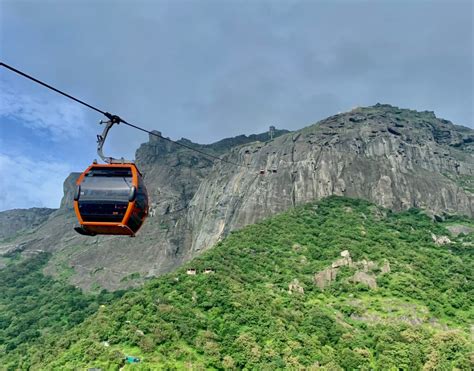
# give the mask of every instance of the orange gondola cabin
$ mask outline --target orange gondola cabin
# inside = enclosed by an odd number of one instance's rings
[[[141,174],[134,163],[130,161],[105,156],[102,150],[107,135],[112,126],[121,122],[120,117],[105,113],[109,121],[99,123],[106,125],[102,134],[97,136],[97,153],[106,164],[100,164],[96,161],[81,174],[76,183],[77,187],[74,197],[74,209],[80,226],[74,228],[79,234],[91,236],[101,235],[123,235],[134,236],[140,228],[148,215],[148,194]]]
[[[105,234],[112,235],[126,235],[133,236],[139,230],[148,214],[148,195],[141,175],[134,163],[115,164],[93,164],[83,172],[77,181],[77,188],[74,197],[74,207],[80,226],[74,229],[80,234],[89,235]]]
[[[83,172],[77,181],[77,188],[74,197],[74,209],[81,227],[74,228],[78,233],[86,235],[96,235],[100,234],[133,236],[139,230],[148,214],[148,195],[142,177],[135,164],[131,163],[120,164],[114,163],[112,164],[93,164]]]

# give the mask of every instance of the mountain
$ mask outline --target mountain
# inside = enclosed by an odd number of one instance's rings
[[[428,210],[434,214],[453,213],[474,216],[474,131],[437,118],[432,112],[420,112],[399,109],[388,105],[377,105],[373,107],[355,109],[350,112],[334,116],[296,132],[282,136],[271,142],[232,148],[227,158],[235,162],[247,164],[252,172],[236,169],[225,163],[216,164],[212,172],[201,184],[191,203],[188,219],[194,232],[191,247],[191,255],[214,244],[230,231],[255,222],[265,217],[309,201],[322,198],[333,194],[366,199],[394,210],[401,210],[416,207]]]
[[[55,211],[54,209],[44,208],[33,208],[29,209],[16,209],[0,212],[0,240],[12,238],[17,234],[31,230],[45,222],[51,213]]]
[[[432,112],[420,112],[379,104],[371,107],[359,108],[330,117],[304,129],[289,133],[281,131],[272,139],[266,134],[228,139],[209,145],[198,145],[182,138],[183,143],[221,156],[226,162],[214,162],[202,155],[153,137],[136,151],[136,161],[143,174],[152,200],[150,217],[136,238],[110,237],[84,237],[73,233],[75,218],[72,209],[72,194],[77,174],[72,174],[65,182],[65,194],[60,209],[51,214],[43,224],[28,233],[13,239],[0,241],[0,253],[45,251],[54,254],[44,271],[55,276],[63,276],[67,271],[71,283],[89,291],[140,286],[147,279],[173,270],[214,245],[233,231],[299,205],[331,195],[337,195],[364,199],[394,210],[402,210],[417,206],[439,220],[449,214],[474,215],[474,131],[435,117]]]
[[[214,247],[172,273],[150,280],[142,288],[129,291],[120,298],[103,302],[82,324],[53,331],[40,330],[48,321],[48,302],[38,305],[37,311],[47,313],[43,318],[29,317],[16,321],[14,329],[26,324],[43,332],[36,342],[28,343],[4,321],[0,321],[0,351],[7,344],[9,351],[0,353],[1,364],[7,369],[54,370],[99,368],[112,371],[124,366],[126,356],[139,357],[140,363],[132,366],[148,370],[183,369],[221,369],[422,370],[469,370],[473,367],[471,339],[474,321],[473,255],[474,239],[474,220],[453,215],[436,220],[415,209],[396,213],[365,201],[332,196],[319,202],[303,205],[232,233]],[[65,303],[62,323],[67,324],[75,319],[72,302],[82,302],[73,292]],[[4,305],[3,317],[16,308]],[[40,285],[47,294],[51,282]],[[19,285],[11,278],[10,285]]]

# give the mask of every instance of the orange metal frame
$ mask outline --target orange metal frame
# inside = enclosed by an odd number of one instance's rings
[[[129,219],[135,206],[135,201],[129,203],[126,211],[124,217],[121,222],[84,222],[80,214],[79,209],[78,201],[74,201],[74,207],[75,213],[80,224],[86,227],[100,227],[100,233],[106,233],[110,230],[111,234],[122,234],[133,235],[133,233],[127,225]],[[138,170],[134,164],[92,164],[80,175],[76,182],[76,185],[80,185],[89,171],[94,168],[108,168],[112,167],[117,168],[129,168],[132,172],[132,183],[138,190]],[[120,233],[121,230],[126,233]],[[113,227],[119,227],[119,231],[118,229]]]

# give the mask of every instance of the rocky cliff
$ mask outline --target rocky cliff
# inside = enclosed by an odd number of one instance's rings
[[[334,194],[366,199],[388,208],[398,210],[414,207],[425,209],[433,214],[452,213],[474,216],[474,131],[435,117],[432,112],[418,112],[385,105],[377,105],[373,107],[355,109],[350,112],[330,117],[314,125],[265,143],[256,143],[232,149],[226,158],[245,164],[248,168],[236,168],[223,163],[216,164],[211,173],[201,184],[191,203],[188,220],[194,233],[190,253],[193,254],[212,245],[228,232],[299,204]]]
[[[273,140],[266,135],[230,138],[210,145],[198,145],[184,139],[185,143],[240,164],[236,166],[225,162],[215,163],[199,154],[153,137],[137,150],[136,160],[144,175],[151,199],[150,217],[136,238],[110,237],[82,237],[71,230],[75,222],[72,208],[71,197],[76,174],[72,174],[65,182],[65,196],[61,205],[35,232],[0,244],[0,253],[16,249],[25,251],[46,250],[54,253],[48,268],[49,273],[69,278],[74,284],[89,290],[104,288],[111,289],[139,285],[148,277],[168,272],[208,248],[231,231],[296,205],[333,194],[366,199],[395,210],[417,207],[442,217],[443,212],[474,216],[474,131],[435,117],[432,112],[418,112],[385,105],[377,105],[336,115],[296,132],[277,131]]]
[[[51,213],[55,211],[54,209],[44,208],[33,208],[29,209],[17,209],[0,212],[0,240],[10,239],[23,232],[31,231],[46,221]]]

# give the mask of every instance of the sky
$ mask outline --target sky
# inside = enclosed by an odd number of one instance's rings
[[[473,1],[465,1],[378,1],[208,0],[129,1],[95,0],[0,0],[0,59],[73,95],[148,129],[156,129],[172,139],[187,138],[195,142],[208,143],[231,136],[264,132],[270,125],[291,130],[302,128],[335,113],[380,102],[407,108],[430,111],[457,124],[474,128],[473,85]],[[35,207],[58,207],[62,194],[63,179],[72,171],[81,171],[96,158],[96,135],[102,131],[100,115],[2,69],[0,77],[0,210]],[[147,135],[120,124],[112,130],[105,147],[105,154],[132,159],[139,144],[148,140]]]

